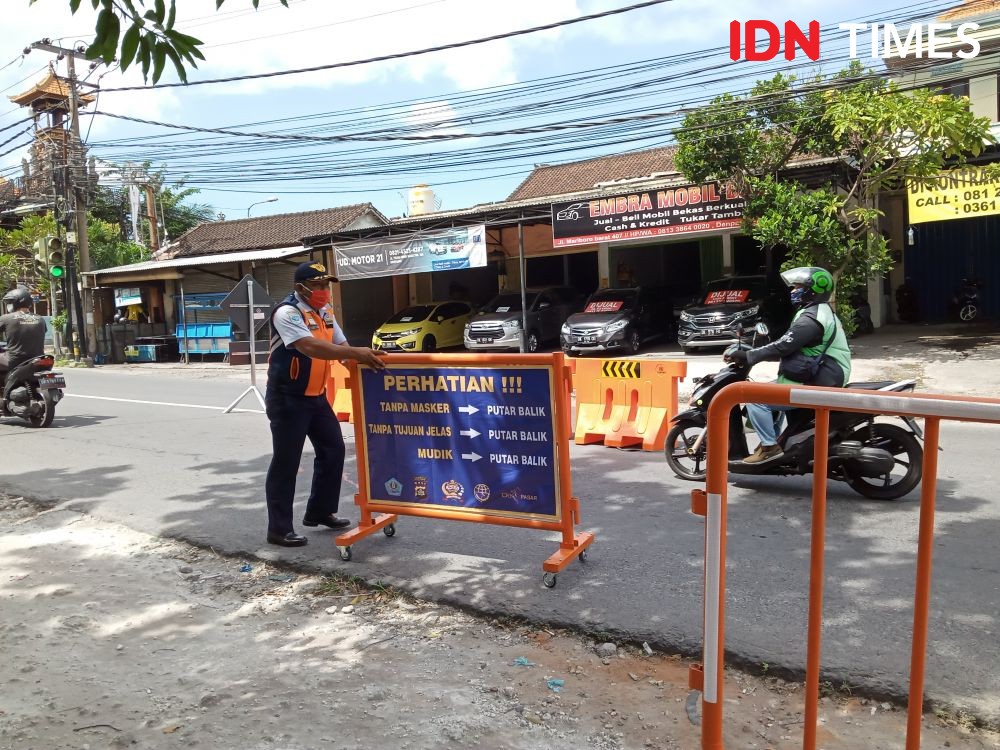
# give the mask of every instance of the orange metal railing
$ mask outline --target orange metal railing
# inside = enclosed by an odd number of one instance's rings
[[[703,664],[692,666],[689,678],[691,687],[702,691],[702,750],[723,750],[724,621],[729,421],[730,410],[742,403],[762,403],[816,410],[816,414],[806,671],[805,715],[803,739],[803,750],[816,750],[817,735],[823,593],[829,426],[831,411],[925,418],[924,454],[923,460],[906,741],[905,750],[920,750],[931,579],[940,420],[987,423],[1000,423],[1000,400],[926,394],[907,394],[746,382],[727,386],[713,399],[708,412],[707,489],[692,492],[692,512],[706,517]]]

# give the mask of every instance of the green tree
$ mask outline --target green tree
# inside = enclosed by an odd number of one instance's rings
[[[108,65],[118,58],[123,72],[134,62],[141,65],[144,79],[156,83],[160,78],[168,58],[173,64],[181,81],[187,82],[187,67],[197,68],[197,61],[206,59],[201,50],[203,42],[176,29],[176,0],[89,0],[94,10],[98,11],[94,39],[85,52],[90,60],[103,59]],[[69,0],[70,11],[75,15],[82,4],[82,0]],[[224,4],[225,0],[215,0],[216,11]],[[260,0],[250,0],[254,9],[258,8]],[[288,0],[278,0],[283,6],[288,7]],[[38,0],[28,0],[31,6]]]
[[[97,270],[125,265],[150,260],[150,251],[142,245],[122,239],[120,228],[117,224],[99,219],[88,215],[88,233],[91,270]]]
[[[47,277],[36,277],[31,259],[34,255],[34,243],[44,236],[57,236],[57,230],[55,220],[51,214],[47,213],[43,215],[30,215],[23,218],[19,227],[7,230],[0,228],[0,282],[5,290],[13,287],[17,281],[32,282],[36,288],[44,294],[48,293],[49,281]]]
[[[743,229],[766,247],[785,245],[792,252],[786,266],[821,265],[835,275],[840,296],[838,311],[849,330],[854,324],[848,305],[850,294],[868,279],[880,277],[892,267],[886,240],[879,231],[879,192],[908,183],[930,182],[942,169],[961,166],[969,156],[978,155],[992,139],[989,118],[972,115],[967,98],[943,95],[924,89],[902,92],[895,83],[868,73],[856,63],[827,81],[817,77],[800,82],[787,75],[758,82],[747,97],[719,96],[707,106],[689,114],[675,134],[679,145],[676,164],[692,181],[720,180],[733,182],[748,200]],[[826,184],[809,188],[787,176],[786,167],[793,161],[812,157],[834,159],[833,176]]]

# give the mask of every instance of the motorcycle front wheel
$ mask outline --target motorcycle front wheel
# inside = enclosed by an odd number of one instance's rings
[[[41,392],[43,409],[42,414],[37,414],[27,417],[28,422],[32,427],[39,428],[49,427],[54,419],[55,401],[51,390],[46,389]]]
[[[893,470],[879,477],[852,476],[849,467],[845,467],[847,482],[855,491],[867,498],[879,500],[897,500],[912,491],[920,482],[922,471],[923,450],[917,438],[910,432],[896,425],[883,423],[875,423],[870,427],[864,427],[854,432],[849,439],[859,441],[866,447],[883,449],[892,454],[895,462]]]
[[[694,452],[694,445],[706,428],[703,424],[690,420],[683,420],[673,425],[666,437],[665,456],[668,464],[675,474],[680,478],[692,481],[703,481],[706,477],[707,467],[706,463],[707,445],[707,439],[703,439],[698,451]]]

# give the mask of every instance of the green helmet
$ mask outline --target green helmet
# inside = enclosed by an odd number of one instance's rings
[[[798,267],[781,273],[781,278],[788,287],[793,288],[793,301],[797,304],[809,304],[815,302],[825,302],[829,300],[834,290],[834,280],[831,274],[825,269],[818,267]],[[798,294],[794,292],[800,290]]]

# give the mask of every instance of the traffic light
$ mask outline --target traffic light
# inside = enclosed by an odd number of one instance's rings
[[[44,239],[39,239],[34,244],[35,254],[33,260],[33,267],[35,278],[46,278],[48,273],[46,250]]]
[[[48,236],[42,239],[45,246],[46,259],[49,275],[54,279],[61,279],[65,274],[65,268],[64,264],[65,260],[62,241],[56,237]]]

